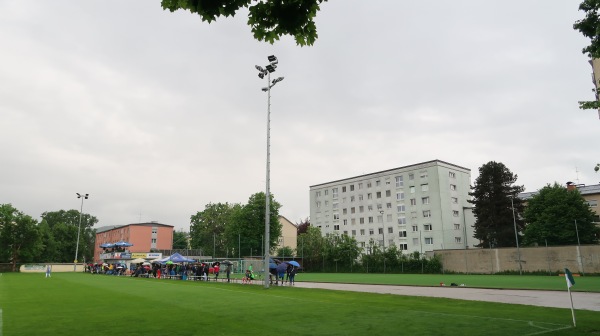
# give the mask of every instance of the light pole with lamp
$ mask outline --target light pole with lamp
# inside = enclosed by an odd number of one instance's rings
[[[271,88],[285,78],[280,76],[272,81],[270,79],[270,75],[277,67],[278,61],[274,54],[268,57],[269,64],[264,67],[266,68],[256,65],[255,67],[259,72],[258,76],[262,79],[267,75],[267,87],[262,88],[262,91],[267,92],[268,96],[267,123],[267,145],[266,168],[266,189],[265,214],[264,261],[264,273],[265,271],[264,287],[269,289],[269,268],[270,250],[269,246],[270,232],[270,96]]]
[[[515,233],[516,245],[518,254],[519,264],[519,274],[522,275],[522,267],[520,250],[518,238],[516,222],[516,218],[514,208],[514,204],[513,197],[511,197],[511,203],[513,218],[514,229]]]
[[[88,199],[89,195],[90,194],[84,194],[76,193],[78,199],[81,198],[81,203],[79,221],[77,238],[77,242],[75,254],[74,265],[74,272],[76,272],[76,267],[78,260],[78,251],[80,235],[81,226],[82,218],[82,213],[83,203],[84,199]]]

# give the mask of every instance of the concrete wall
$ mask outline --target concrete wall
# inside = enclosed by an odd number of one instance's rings
[[[544,247],[532,247],[520,248],[520,264],[524,272],[564,272],[564,268],[568,268],[572,273],[600,273],[600,245],[585,245],[580,247],[576,246]],[[445,271],[465,273],[472,273],[489,274],[507,271],[519,272],[519,251],[515,248],[499,248],[495,249],[440,250],[434,250],[434,254],[441,257],[443,265]]]
[[[76,269],[74,269],[74,264],[70,263],[71,264],[63,264],[50,263],[46,264],[29,264],[21,265],[18,272],[25,273],[45,273],[47,265],[50,265],[52,272],[83,272],[85,265],[80,263],[81,264],[76,264]]]

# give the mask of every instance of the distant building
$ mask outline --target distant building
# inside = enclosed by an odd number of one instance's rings
[[[100,227],[96,229],[96,237],[94,255],[94,261],[98,262],[102,260],[101,255],[105,253],[104,249],[99,246],[106,243],[115,243],[119,241],[125,241],[134,245],[126,248],[127,252],[123,252],[123,255],[113,255],[110,259],[134,259],[131,254],[138,253],[147,253],[159,250],[171,250],[173,241],[173,232],[174,226],[163,224],[156,222],[150,222],[146,223],[141,223]]]
[[[595,223],[600,226],[600,209],[598,206],[598,202],[600,199],[600,184],[594,185],[576,184],[571,182],[567,182],[565,187],[569,190],[577,189],[590,207],[590,208],[596,215]],[[538,190],[534,192],[529,192],[521,193],[518,197],[527,202],[529,199],[538,194]]]
[[[295,251],[297,247],[297,226],[290,221],[284,216],[279,216],[279,222],[282,226],[281,236],[278,238],[278,242],[276,246],[275,245],[275,250],[285,246],[289,247]]]
[[[425,252],[442,249],[461,249],[474,246],[480,242],[473,237],[473,227],[474,219],[470,209],[472,205],[468,203],[471,178],[470,169],[438,160],[421,163],[314,185],[310,187],[310,225],[320,228],[323,235],[330,233],[346,234],[355,238],[365,253],[370,253],[370,245],[374,244],[387,248],[395,246],[399,249],[410,252]]]

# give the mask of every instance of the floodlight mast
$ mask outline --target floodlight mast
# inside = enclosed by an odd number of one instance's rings
[[[270,96],[271,98],[270,92],[272,87],[278,82],[283,81],[283,76],[271,81],[270,74],[276,70],[278,62],[277,58],[273,55],[267,57],[269,62],[264,68],[257,65],[255,67],[259,72],[258,76],[262,79],[267,75],[267,87],[263,87],[261,90],[268,93],[267,123],[267,145],[266,168],[265,216],[264,259],[264,286],[267,290],[269,287],[269,272],[270,250],[269,242],[270,240]]]
[[[84,194],[76,193],[78,199],[81,198],[81,203],[79,221],[77,239],[75,255],[74,264],[74,272],[76,272],[76,267],[78,260],[78,249],[79,245],[80,233],[82,218],[82,213],[83,203],[84,199],[88,199],[89,195],[88,193]]]

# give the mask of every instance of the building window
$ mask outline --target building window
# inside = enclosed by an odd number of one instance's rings
[[[455,243],[461,243],[461,237],[455,237]]]
[[[333,209],[337,209],[339,204],[340,203],[335,202],[333,204],[332,202],[332,207]]]
[[[351,207],[351,212],[350,210],[351,214],[353,214],[355,213],[355,207]]]
[[[321,191],[316,191],[315,194],[316,199],[317,198],[321,196]]]
[[[343,193],[346,192],[346,186],[344,186],[343,185],[342,190]]]
[[[373,223],[374,221],[373,222],[373,218],[371,215],[369,218],[368,216],[368,221],[369,223]]]
[[[414,199],[410,199],[410,205],[412,206],[416,206],[416,199],[412,198]]]
[[[405,211],[405,205],[403,204],[399,205],[397,205],[397,212],[400,213],[404,213]]]
[[[406,224],[406,218],[404,217],[398,217],[398,224],[402,225]]]
[[[433,245],[433,238],[425,238],[425,244],[428,245]]]
[[[453,210],[453,216],[455,217],[459,217],[459,211],[457,210]]]
[[[343,231],[343,235],[348,235],[348,231]]]
[[[328,189],[324,190],[324,195],[327,196],[328,194]]]
[[[430,203],[430,198],[428,197],[422,197],[422,204],[424,204],[425,205]]]
[[[316,202],[316,207],[319,208],[321,207],[321,202],[319,201]]]
[[[372,193],[368,193],[367,195],[367,199],[372,199]]]
[[[338,231],[339,229],[339,225],[334,225],[334,230]]]
[[[347,219],[344,219],[343,221],[343,225],[347,225]]]
[[[431,211],[429,210],[424,210],[423,213],[423,217],[431,217]]]
[[[424,172],[420,172],[420,178],[423,179],[427,179],[428,177],[428,172],[426,171],[422,171]]]
[[[392,209],[392,203],[386,203],[386,208],[388,209]]]
[[[452,178],[456,178],[456,174],[453,172],[449,172],[449,177]]]
[[[342,199],[342,203],[346,203],[346,197],[345,197],[343,198]]]
[[[333,198],[337,198],[338,196],[338,188],[333,188],[332,191],[332,196]]]
[[[361,193],[359,196],[358,194],[358,199],[359,201],[363,201],[363,196]]]
[[[371,211],[373,210],[373,205],[368,205],[368,210]]]
[[[350,191],[354,191],[354,185],[350,185]]]
[[[350,198],[350,202],[354,202],[355,200],[355,196],[351,196]]]
[[[359,212],[362,213],[364,212],[364,206],[360,205],[362,206],[359,206]]]
[[[457,189],[456,186],[457,185],[451,184],[450,185],[450,190],[456,191],[455,190]]]
[[[415,188],[416,187],[412,186],[408,188],[410,189],[409,190],[411,194],[415,193]]]
[[[381,182],[380,180],[376,180],[376,186],[380,186]]]
[[[421,190],[424,191],[428,191],[428,184],[422,184],[421,186]]]
[[[378,228],[378,234],[383,234],[383,228]]]
[[[371,182],[367,182],[367,188],[371,188],[372,186]]]
[[[393,227],[388,227],[388,233],[392,234],[393,232]]]
[[[355,218],[351,218],[351,224],[354,225],[356,224],[356,219]]]
[[[386,197],[391,197],[391,191],[390,190],[386,190]]]
[[[454,229],[456,230],[460,230],[460,224],[454,224]]]
[[[351,230],[352,236],[356,236],[356,230],[352,230],[352,232]]]
[[[414,180],[414,174],[413,173],[409,173],[408,178],[409,176],[409,180]]]
[[[382,195],[381,192],[376,192],[376,198],[379,198],[377,199],[381,198]]]
[[[378,221],[378,223],[383,223],[383,217],[384,216],[380,215],[378,217],[377,215]]]
[[[399,200],[404,200],[404,193],[402,192],[398,192],[396,196],[396,199]]]
[[[343,214],[346,215],[347,213],[347,208],[343,208]]]
[[[432,224],[424,224],[423,227],[424,227],[424,231],[432,231]]]
[[[386,217],[386,221],[388,222],[392,222],[392,214],[387,214]]]
[[[373,229],[369,229],[369,235],[373,235],[374,234],[374,230]]]
[[[412,227],[412,231],[414,232],[418,232],[418,226],[417,225],[413,225]]]
[[[399,244],[399,247],[401,251],[408,250],[407,244],[405,243],[401,244]]]
[[[335,213],[334,215],[333,213],[333,220],[339,220],[339,214]]]
[[[363,229],[360,230],[360,235],[363,236],[365,235],[365,230]]]
[[[364,219],[362,216],[359,220],[360,225],[361,224],[364,224]]]
[[[400,231],[399,232],[399,237],[402,238],[406,238],[407,236],[407,232],[404,230]]]
[[[453,204],[457,204],[458,203],[458,199],[457,197],[453,197],[452,196],[451,201]]]
[[[399,187],[403,187],[403,176],[396,176],[395,178],[396,184],[397,189]]]
[[[151,241],[152,244],[156,244],[157,240],[158,239],[152,238]]]
[[[363,183],[358,183],[358,189],[362,189],[363,187]]]

